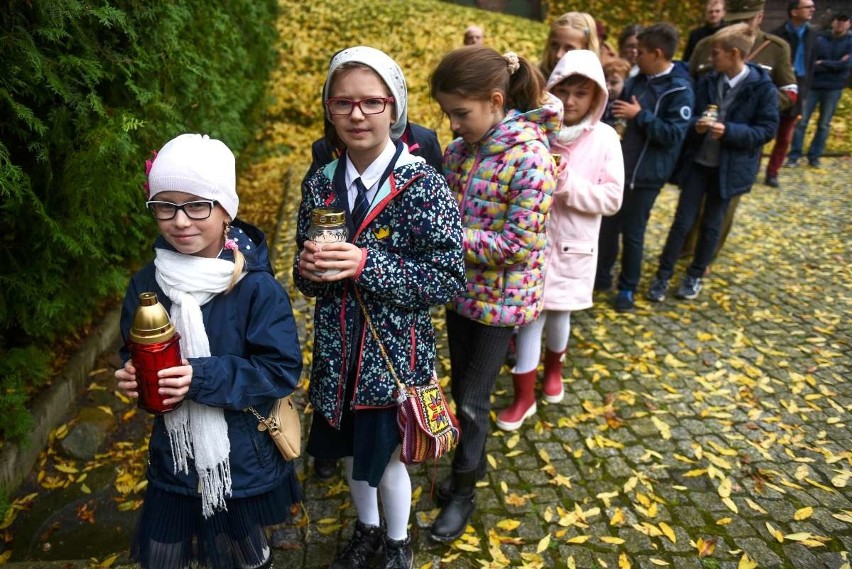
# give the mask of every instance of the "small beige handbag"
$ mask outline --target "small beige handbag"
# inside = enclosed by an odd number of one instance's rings
[[[257,427],[258,431],[268,431],[274,442],[285,460],[292,460],[299,457],[301,453],[301,429],[299,413],[294,404],[291,395],[277,400],[274,404],[268,417],[264,418],[252,407],[247,408],[259,421]]]

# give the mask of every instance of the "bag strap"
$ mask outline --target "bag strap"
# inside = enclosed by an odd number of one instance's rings
[[[379,337],[370,317],[359,290],[357,286],[353,286],[355,296],[364,315],[367,324],[372,336],[379,346],[380,352],[397,386],[399,393],[399,399],[404,400],[406,396],[404,384],[400,381],[388,354],[387,353],[384,346]]]
[[[243,410],[252,413],[258,421],[267,424],[268,427],[271,427],[273,416],[265,417],[258,412],[253,406],[249,406]],[[281,399],[290,399],[292,396],[291,394]]]
[[[755,50],[749,54],[745,59],[746,62],[750,62],[765,48],[772,42],[767,39]]]
[[[246,411],[250,412],[255,416],[258,421],[264,423],[268,424],[269,419],[264,417],[260,414],[251,406],[250,406],[243,410]]]

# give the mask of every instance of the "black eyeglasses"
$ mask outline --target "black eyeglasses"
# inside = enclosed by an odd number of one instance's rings
[[[371,115],[383,113],[387,104],[395,101],[393,97],[373,97],[357,100],[333,97],[326,100],[326,107],[331,115],[350,115],[357,106],[363,115]]]
[[[146,202],[146,206],[157,220],[172,220],[180,209],[189,219],[196,220],[204,220],[210,217],[214,206],[218,205],[219,202],[214,200],[202,200],[186,202],[182,204],[176,204],[171,202],[151,200]]]

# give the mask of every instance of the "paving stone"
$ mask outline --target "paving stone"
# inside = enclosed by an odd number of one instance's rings
[[[852,509],[852,494],[846,489],[828,492],[796,476],[807,466],[807,477],[828,487],[835,468],[849,468],[845,461],[829,463],[827,457],[845,452],[852,446],[852,396],[847,383],[852,371],[847,283],[852,277],[837,231],[852,215],[852,200],[833,181],[812,189],[801,172],[784,170],[785,183],[797,188],[797,195],[770,193],[759,187],[741,203],[734,231],[696,302],[669,300],[656,307],[640,301],[634,314],[619,315],[597,293],[595,307],[573,314],[571,346],[564,370],[568,395],[561,404],[540,404],[538,413],[516,433],[496,432],[486,440],[486,452],[495,463],[477,490],[476,506],[466,538],[477,544],[475,553],[430,541],[427,532],[437,512],[430,490],[450,473],[450,456],[433,465],[409,466],[413,487],[419,491],[411,527],[416,553],[415,567],[475,567],[488,558],[488,532],[504,519],[519,519],[519,529],[497,533],[524,540],[522,545],[503,544],[500,549],[515,567],[523,564],[522,554],[534,554],[540,539],[550,531],[552,546],[541,554],[545,567],[564,567],[571,556],[577,568],[618,567],[618,554],[624,551],[636,569],[658,568],[651,559],[662,559],[676,569],[737,569],[741,548],[758,561],[760,569],[839,569],[844,562],[839,552],[852,550],[852,527],[830,514]],[[276,553],[276,565],[305,569],[326,567],[350,537],[356,514],[347,491],[331,494],[341,483],[340,475],[325,483],[312,478],[310,459],[298,463],[312,525],[281,533],[287,549]],[[676,205],[676,190],[663,190],[649,224],[646,272],[651,270]],[[719,478],[684,476],[690,470],[708,469],[710,455],[724,459],[730,466],[716,468],[733,482],[732,497],[740,513],[729,511],[718,494]],[[778,543],[766,528],[767,521],[784,533],[803,531],[833,538],[824,548],[810,548],[791,542]],[[495,412],[511,401],[511,379],[504,365],[492,403]],[[665,520],[678,538],[650,537],[633,526],[645,522],[657,526]],[[567,528],[559,525],[559,515],[572,514],[576,508],[601,512]],[[611,400],[623,424],[618,428],[605,428],[605,418],[597,408]],[[717,538],[715,554],[700,560],[690,540]],[[640,494],[662,498],[652,519],[637,509]],[[448,374],[446,338],[439,326],[440,373]],[[585,441],[598,435],[622,444],[622,448],[589,447]],[[830,161],[839,179],[852,172],[852,160]],[[339,519],[341,529],[322,535],[317,519]],[[794,513],[805,505],[815,508],[808,520],[794,521]],[[664,439],[652,416],[667,423],[672,438]],[[284,241],[292,241],[292,219],[280,226]],[[309,304],[296,292],[293,305],[301,314]],[[564,540],[577,535],[592,536],[585,544],[569,544]],[[617,508],[624,515],[624,525],[609,524]],[[606,534],[625,541],[618,546],[599,541]],[[571,488],[553,482],[554,473],[571,480]],[[310,329],[308,317],[296,320],[302,334]],[[637,474],[643,481],[628,490],[624,485]],[[783,492],[759,483],[758,472]],[[736,450],[736,457],[722,455],[716,447]],[[746,497],[765,510],[765,514],[748,507]],[[690,464],[673,457],[676,453],[694,461]],[[782,480],[800,485],[801,490],[783,485]],[[798,235],[798,239],[783,241],[785,233]],[[703,458],[696,458],[696,444],[704,450]],[[278,271],[289,274],[287,261]],[[671,357],[684,365],[671,366]]]
[[[782,567],[783,560],[771,549],[767,546],[767,542],[761,539],[753,538],[736,538],[734,541],[738,547],[748,554],[751,559],[757,562],[759,567],[764,568]]]
[[[689,557],[672,557],[675,569],[704,569],[700,561],[697,556],[693,556]]]

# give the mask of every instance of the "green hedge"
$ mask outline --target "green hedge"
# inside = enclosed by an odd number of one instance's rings
[[[11,0],[0,4],[0,228],[0,439],[21,441],[31,423],[25,407],[28,397],[51,377],[52,348],[88,324],[100,303],[117,297],[126,285],[131,269],[147,258],[156,227],[145,216],[143,205],[144,162],[152,150],[180,132],[205,132],[226,142],[235,152],[247,146],[253,134],[252,126],[275,56],[277,1],[235,0],[221,3],[198,0],[147,2],[140,0],[69,0],[33,1]]]

